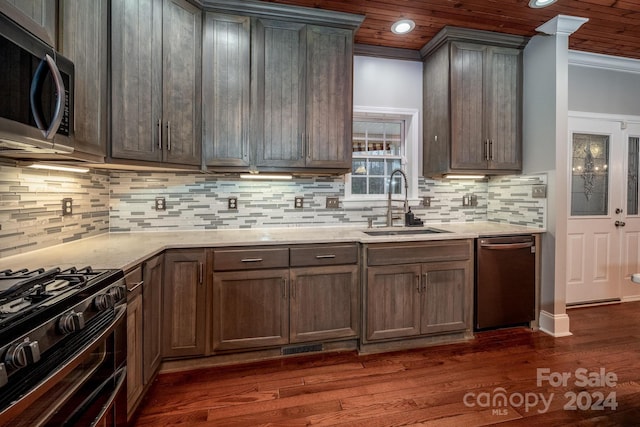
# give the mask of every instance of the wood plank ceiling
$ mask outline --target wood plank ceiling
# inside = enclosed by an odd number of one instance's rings
[[[324,0],[267,0],[272,2],[360,14],[366,17],[355,38],[355,43],[418,50],[446,25],[500,32],[531,37],[537,34],[535,29],[542,24],[560,14],[588,18],[588,22],[569,38],[569,49],[609,55],[640,59],[640,0],[559,0],[554,4],[542,9],[533,9],[528,6],[528,0]],[[416,30],[406,35],[395,35],[390,32],[391,23],[401,18],[408,18],[416,21]]]

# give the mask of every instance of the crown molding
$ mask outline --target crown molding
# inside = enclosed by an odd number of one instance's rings
[[[564,15],[558,15],[535,29],[537,31],[549,35],[564,35],[568,36],[572,34],[580,28],[585,23],[590,19],[586,18]]]
[[[418,50],[377,46],[362,44],[354,44],[354,55],[359,56],[368,56],[380,58],[391,59],[414,61],[422,61],[420,53]]]
[[[569,52],[568,59],[569,65],[594,68],[612,71],[623,72],[636,73],[640,74],[640,60],[627,58],[581,51],[570,50]]]
[[[206,11],[254,16],[269,19],[281,19],[314,24],[320,24],[356,30],[364,20],[365,16],[361,15],[326,10],[322,9],[287,5],[251,0],[194,0]]]

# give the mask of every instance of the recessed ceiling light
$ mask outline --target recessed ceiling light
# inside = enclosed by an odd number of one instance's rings
[[[395,34],[404,34],[408,33],[414,29],[415,27],[415,22],[409,19],[404,19],[394,22],[391,27],[391,31]]]
[[[541,8],[546,7],[556,2],[558,0],[530,0],[529,5],[529,7],[534,8]]]

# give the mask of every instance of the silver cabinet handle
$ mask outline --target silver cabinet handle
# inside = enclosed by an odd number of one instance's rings
[[[291,296],[292,299],[296,299],[296,282],[293,278],[290,282],[291,290],[290,292]]]
[[[246,263],[257,262],[261,262],[264,260],[261,258],[244,258],[246,259],[242,259],[241,262]]]
[[[334,254],[328,254],[326,255],[316,255],[316,259],[332,259],[336,258],[336,255]]]
[[[420,276],[418,275],[415,276],[416,284],[416,291],[419,292],[420,292],[421,286]]]
[[[489,139],[489,159],[487,160],[493,160],[493,140]]]
[[[430,273],[424,273],[424,279],[422,288],[422,292],[426,292],[426,288],[428,283],[428,274]]]
[[[282,280],[282,298],[285,299],[286,299],[287,293],[286,286],[287,288],[287,280],[288,279],[284,278]]]
[[[171,151],[171,132],[170,121],[167,121],[167,150],[170,151]]]
[[[161,150],[162,150],[162,119],[158,119],[158,149]]]
[[[131,289],[128,289],[128,292],[131,293],[135,292],[135,290],[141,286],[143,286],[144,282],[145,281],[141,281],[134,285]]]
[[[199,284],[203,284],[204,271],[204,267],[202,262],[200,262],[199,265]]]

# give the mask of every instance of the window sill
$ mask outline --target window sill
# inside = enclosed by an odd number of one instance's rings
[[[374,208],[387,208],[387,198],[382,199],[376,198],[356,198],[352,197],[352,198],[341,200],[342,204],[345,209],[351,209]],[[409,198],[408,201],[410,207],[417,207],[421,205],[422,199],[418,198]],[[398,195],[395,195],[393,199],[398,198]]]

